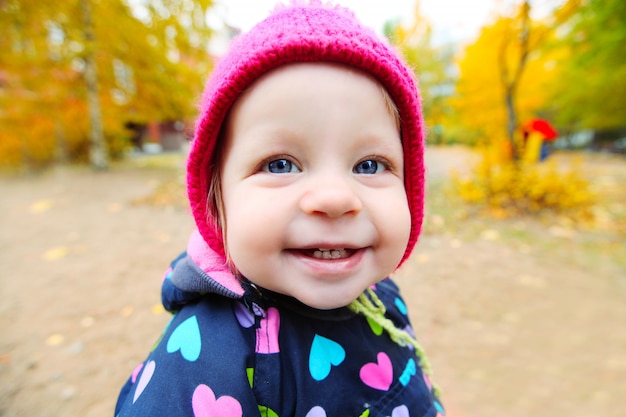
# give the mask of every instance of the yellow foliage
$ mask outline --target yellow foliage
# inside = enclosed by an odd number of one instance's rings
[[[520,65],[521,46],[519,41],[520,21],[519,17],[500,16],[490,25],[483,27],[476,41],[465,46],[456,61],[459,71],[459,76],[456,86],[456,94],[450,100],[455,119],[451,122],[459,125],[465,138],[473,137],[479,144],[488,144],[506,137],[508,116],[505,98],[506,85],[518,70]],[[540,46],[553,36],[543,23],[534,21],[528,37],[530,51],[515,89],[514,104],[518,123],[536,117],[549,103],[549,87],[558,75],[558,61],[560,57],[557,52],[541,49]]]
[[[389,27],[387,34],[403,55],[407,63],[415,72],[419,80],[423,111],[426,125],[431,127],[430,140],[441,140],[441,134],[437,130],[442,124],[449,111],[449,107],[441,88],[453,84],[453,78],[450,73],[453,57],[452,50],[447,46],[436,46],[433,40],[433,31],[428,19],[421,13],[420,2],[415,2],[412,25],[398,25]]]
[[[508,162],[497,164],[490,163],[489,158],[484,158],[466,177],[454,176],[453,181],[454,190],[463,200],[483,207],[500,217],[509,217],[528,214],[539,214],[547,211],[558,214],[563,214],[575,219],[590,219],[595,196],[592,192],[589,183],[581,174],[579,170],[571,168],[561,168],[551,161],[540,164],[531,164]]]

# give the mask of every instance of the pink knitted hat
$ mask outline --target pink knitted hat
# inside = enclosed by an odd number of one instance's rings
[[[419,93],[411,71],[385,41],[381,40],[372,30],[360,24],[351,11],[341,7],[325,5],[320,2],[310,2],[314,4],[295,3],[289,6],[280,6],[266,19],[255,26],[247,33],[239,36],[233,40],[227,53],[217,64],[206,86],[200,107],[201,114],[197,122],[195,136],[191,146],[187,169],[188,197],[199,232],[210,247],[219,254],[224,255],[223,239],[219,227],[212,222],[207,213],[207,199],[217,139],[226,115],[241,93],[263,74],[285,64],[299,62],[322,62],[337,63],[356,68],[371,75],[384,86],[399,110],[404,154],[405,184],[412,221],[409,241],[401,263],[405,261],[411,253],[420,233],[423,217],[424,181],[423,148],[424,130]]]

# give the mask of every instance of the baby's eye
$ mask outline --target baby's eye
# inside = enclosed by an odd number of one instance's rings
[[[272,160],[265,163],[262,169],[270,173],[278,174],[282,174],[300,172],[299,168],[291,161],[287,159],[275,159],[277,160]]]
[[[353,172],[357,174],[374,174],[378,173],[383,172],[386,168],[384,164],[378,161],[371,159],[367,159],[369,160],[364,160],[360,162],[353,168]]]

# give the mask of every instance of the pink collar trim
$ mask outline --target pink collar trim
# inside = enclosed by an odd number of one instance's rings
[[[215,281],[222,286],[238,295],[243,296],[244,290],[240,282],[231,271],[226,262],[225,258],[209,247],[197,230],[191,234],[188,243],[187,252],[192,261],[202,270],[210,276]]]

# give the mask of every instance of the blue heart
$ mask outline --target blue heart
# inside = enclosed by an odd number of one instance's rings
[[[438,399],[435,399],[434,401],[434,405],[440,415],[445,416],[445,410],[441,404],[439,403]]]
[[[201,337],[198,322],[195,315],[188,318],[177,327],[172,333],[167,344],[167,353],[173,353],[180,350],[181,354],[186,361],[194,362],[199,358],[201,349]]]
[[[412,357],[407,364],[407,365],[404,370],[399,379],[400,383],[404,386],[407,386],[412,376],[416,375],[417,368],[415,360]]]
[[[341,345],[334,341],[316,334],[312,342],[309,360],[309,368],[312,378],[318,381],[324,380],[329,374],[331,370],[331,366],[339,366],[344,360],[346,355],[344,349]]]
[[[399,311],[404,315],[406,315],[408,311],[406,306],[404,302],[399,298],[395,298],[395,304]]]

